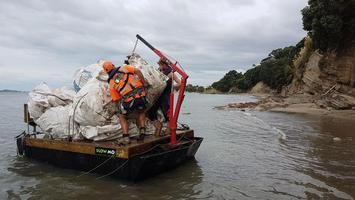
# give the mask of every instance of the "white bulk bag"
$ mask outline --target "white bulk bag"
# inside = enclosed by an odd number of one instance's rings
[[[67,138],[72,130],[71,121],[69,117],[69,113],[72,105],[68,105],[63,107],[64,106],[53,107],[49,109],[36,120],[36,124],[46,133],[51,135],[54,138]]]
[[[122,133],[121,126],[118,124],[108,124],[110,125],[98,126],[80,126],[80,131],[81,135],[85,137],[87,139],[95,141],[110,140],[120,137],[120,136]]]
[[[64,106],[69,104],[72,103],[72,100],[75,94],[75,92],[71,90],[64,87],[59,89],[51,90],[46,83],[42,82],[37,86],[29,93],[28,106],[29,111],[30,115],[35,121],[48,109],[52,107],[60,106]]]
[[[82,136],[90,140],[98,141],[115,139],[120,137],[122,132],[117,115],[115,113],[117,109],[115,104],[109,103],[113,100],[110,95],[109,86],[107,82],[108,75],[102,71],[102,65],[104,61],[100,60],[97,64],[90,65],[83,69],[79,69],[74,76],[74,82],[79,90],[76,94],[72,91],[64,88],[52,90],[44,83],[38,86],[30,93],[29,108],[31,115],[42,130],[56,138],[63,138],[70,135],[74,138],[79,138]],[[152,66],[151,66],[142,58],[137,54],[133,54],[128,61],[131,65],[140,69],[149,86],[147,90],[148,109],[156,100],[160,95],[166,86],[167,77]],[[135,122],[130,123],[130,133],[137,133]]]
[[[147,95],[148,104],[147,107],[150,108],[159,97],[166,86],[166,82],[169,78],[166,76],[157,69],[150,65],[139,55],[135,53],[130,56],[130,57],[128,61],[130,65],[140,69],[144,77],[148,84]]]
[[[90,80],[98,76],[98,75],[102,69],[102,60],[99,60],[98,62],[79,69],[74,73],[73,80],[73,85],[76,92],[77,92]]]
[[[89,80],[79,92],[75,95],[73,102],[73,117],[76,123],[82,126],[103,126],[107,124],[111,123],[113,115],[116,110],[109,110],[113,107],[103,107],[107,104],[112,100],[109,90],[109,86],[107,82],[107,76],[102,71],[99,76],[93,79]],[[119,120],[116,118],[117,124]]]

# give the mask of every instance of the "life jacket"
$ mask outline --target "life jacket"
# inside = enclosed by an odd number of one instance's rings
[[[110,87],[118,92],[120,98],[122,98],[124,102],[129,102],[137,98],[140,98],[146,96],[145,91],[142,83],[139,79],[134,73],[134,67],[132,66],[122,66],[124,67],[119,67],[115,69],[110,73],[108,81],[110,85]]]

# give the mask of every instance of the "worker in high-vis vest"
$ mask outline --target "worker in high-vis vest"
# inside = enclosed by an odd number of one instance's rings
[[[145,119],[146,99],[146,90],[147,84],[144,78],[142,73],[139,69],[129,65],[127,65],[116,67],[110,61],[106,61],[103,65],[104,71],[109,75],[108,82],[110,86],[110,92],[112,99],[112,101],[117,103],[118,109],[119,120],[122,128],[123,134],[123,143],[128,144],[130,143],[130,139],[128,131],[129,129],[129,125],[127,121],[127,115],[134,112],[138,112],[137,125],[139,128],[139,135],[138,140],[143,140],[145,135]]]
[[[181,83],[180,79],[176,76],[174,74],[173,70],[166,61],[167,60],[160,59],[158,63],[159,67],[159,71],[161,72],[169,78],[166,82],[166,86],[165,88],[159,97],[149,110],[147,111],[147,115],[148,119],[152,122],[155,128],[155,136],[159,136],[157,137],[164,135],[160,132],[162,131],[163,123],[159,120],[158,119],[158,110],[160,109],[162,112],[164,119],[167,124],[169,124],[169,118],[170,100],[170,96],[172,89],[173,88],[177,90],[178,90],[181,84]],[[170,134],[170,130],[171,131],[169,127],[167,127],[165,134]]]

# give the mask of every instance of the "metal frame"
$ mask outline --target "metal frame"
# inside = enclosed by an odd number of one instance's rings
[[[174,94],[173,89],[170,95],[170,108],[169,117],[170,123],[169,121],[169,126],[171,130],[171,136],[170,141],[171,145],[175,146],[177,144],[176,135],[177,123],[182,103],[184,99],[185,95],[184,95],[186,87],[188,76],[182,68],[177,65],[178,64],[177,60],[175,63],[173,62],[168,58],[159,50],[155,48],[143,38],[138,34],[136,36],[138,40],[142,41],[145,45],[151,49],[154,53],[162,59],[171,67],[173,71],[171,72],[176,72],[181,75],[181,83],[177,100],[176,105],[174,111]]]

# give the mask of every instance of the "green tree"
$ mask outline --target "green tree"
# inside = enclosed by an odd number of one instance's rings
[[[206,90],[205,89],[203,86],[198,86],[197,88],[197,92],[202,93]]]
[[[271,51],[267,58],[263,59],[260,65],[254,67],[246,71],[242,78],[237,83],[238,88],[245,91],[249,90],[259,82],[262,81],[272,89],[281,90],[282,86],[287,85],[291,82],[293,77],[292,72],[290,65],[292,60],[294,56],[300,48],[299,47],[289,46],[290,47],[281,48]]]
[[[303,26],[304,30],[308,31],[313,41],[314,47],[322,51],[338,49],[342,47],[352,43],[355,37],[355,0],[309,0],[308,4],[309,5],[302,9],[303,21]]]
[[[236,86],[239,79],[243,78],[243,74],[238,72],[235,70],[231,70],[220,80],[212,84],[212,87],[222,92],[228,92],[232,87]]]
[[[188,84],[186,87],[186,91],[189,92],[196,92],[203,93],[205,90],[206,89],[202,86],[195,85],[195,86],[191,84]]]
[[[246,71],[246,73],[244,75],[244,82],[240,84],[242,84],[241,89],[244,90],[248,90],[250,89],[261,80],[260,77],[261,66],[259,65]]]

